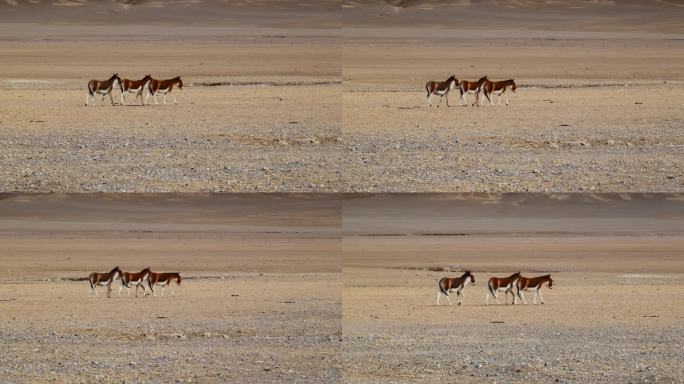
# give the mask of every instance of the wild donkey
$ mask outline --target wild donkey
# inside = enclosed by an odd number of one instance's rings
[[[94,272],[90,274],[88,279],[90,287],[90,290],[88,294],[89,298],[94,291],[97,297],[100,297],[96,289],[96,286],[107,286],[107,297],[111,297],[111,293],[112,289],[111,286],[113,282],[121,277],[122,272],[117,265],[108,273],[102,273]]]
[[[88,86],[88,92],[86,100],[86,106],[90,105],[91,97],[92,99],[92,105],[95,106],[95,94],[102,94],[102,99],[101,104],[103,104],[105,96],[109,95],[112,105],[114,105],[112,94],[111,96],[112,91],[117,84],[120,84],[121,80],[117,73],[115,73],[109,79],[105,81],[93,80],[89,81]]]
[[[466,285],[475,283],[474,277],[470,271],[466,271],[461,277],[457,278],[453,278],[445,277],[441,279],[438,283],[437,305],[440,305],[440,300],[443,293],[446,296],[449,302],[449,306],[453,304],[450,298],[449,293],[456,293],[458,301],[458,305],[460,306],[464,297],[463,292]]]
[[[488,284],[488,292],[485,301],[485,305],[487,305],[489,300],[490,294],[496,299],[497,304],[500,304],[496,293],[500,291],[504,291],[505,293],[504,303],[507,304],[507,297],[509,292],[513,298],[513,304],[517,304],[516,303],[515,295],[513,291],[516,282],[520,276],[520,271],[508,277],[503,278],[493,277],[489,279]]]

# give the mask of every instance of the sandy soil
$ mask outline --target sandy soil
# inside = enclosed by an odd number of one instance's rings
[[[52,41],[26,41],[21,35],[0,43],[0,104],[0,130],[4,151],[0,158],[1,190],[28,192],[121,192],[334,191],[342,189],[339,178],[341,92],[338,53],[330,35],[317,31],[300,36],[271,37],[258,35],[245,39],[229,35],[214,39],[212,29],[195,31],[189,37],[174,35],[141,39],[137,37],[131,41],[80,41],[69,28],[66,35]],[[84,108],[88,80],[108,78],[114,71],[127,78],[138,79],[148,72],[155,78],[171,78],[181,74],[185,88],[174,92],[179,104],[163,105],[112,107],[108,98],[103,107]],[[120,103],[120,91],[113,96],[116,103]],[[103,34],[106,28],[90,27]],[[127,97],[129,104],[135,100],[132,94]]]
[[[647,47],[644,41],[632,40],[624,47],[611,40],[591,42],[591,46],[581,48],[578,41],[565,41],[573,46],[540,46],[540,41],[532,38],[505,40],[467,37],[460,41],[420,42],[378,37],[373,44],[363,42],[354,34],[344,44],[343,136],[345,141],[343,180],[348,191],[509,191],[517,192],[534,191],[681,191],[684,184],[682,173],[682,81],[684,74],[675,65],[684,59],[680,48]],[[510,95],[510,106],[460,107],[457,95],[451,97],[451,108],[427,108],[424,85],[427,80],[444,81],[451,73],[460,79],[474,80],[486,74],[493,79],[516,78],[518,92]]]
[[[347,382],[530,382],[679,382],[684,374],[680,365],[684,311],[678,300],[684,292],[684,267],[681,204],[676,200],[644,201],[609,199],[603,203],[583,201],[585,195],[561,201],[536,196],[535,200],[504,199],[483,209],[483,198],[461,201],[413,196],[400,196],[390,212],[391,196],[379,200],[375,197],[358,198],[345,209],[345,232],[356,231],[357,235],[346,235],[343,243],[344,271],[343,309],[343,376]],[[486,281],[491,276],[505,276],[520,269],[525,277],[551,273],[554,289],[543,289],[545,305],[532,305],[532,294],[526,293],[529,305],[484,305]],[[465,289],[463,306],[435,306],[437,280],[445,276],[459,276],[463,268],[474,270],[476,284]],[[372,220],[356,227],[366,217],[385,218],[385,222],[402,223],[390,228],[414,226],[414,235],[382,235],[384,229]],[[457,220],[463,226],[489,226],[490,233],[446,235],[444,230]],[[597,225],[612,211],[626,214],[623,220]],[[518,217],[518,229],[507,218],[517,207],[529,213]],[[661,227],[648,224],[659,217],[670,221]],[[429,231],[442,230],[442,235],[420,235],[422,227]],[[674,229],[669,235],[658,234],[666,225]],[[439,203],[457,208],[438,210]],[[554,223],[550,217],[571,217]],[[422,205],[425,213],[412,214]],[[650,214],[645,205],[654,207]]]
[[[341,285],[339,246],[339,203],[327,196],[230,195],[161,196],[55,195],[4,195],[0,202],[3,251],[0,257],[0,334],[5,352],[0,355],[0,369],[6,382],[216,382],[260,382],[291,381],[316,383],[340,381]],[[117,283],[112,299],[88,297],[87,281],[80,281],[92,271],[105,271],[118,264],[126,271],[136,271],[149,265],[156,271],[180,271],[183,278],[181,287],[174,286],[176,298],[166,288],[165,297],[128,298],[125,289],[119,299]]]

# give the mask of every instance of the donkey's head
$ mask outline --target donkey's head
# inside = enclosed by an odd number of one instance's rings
[[[466,270],[463,276],[461,277],[466,278],[470,278],[470,282],[472,284],[470,285],[475,284],[475,280],[474,275],[470,272],[472,271]]]
[[[123,273],[119,268],[119,266],[115,266],[110,272],[110,274],[114,275],[118,275],[116,276],[121,277]]]

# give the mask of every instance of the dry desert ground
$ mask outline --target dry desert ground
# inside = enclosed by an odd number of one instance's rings
[[[499,192],[660,191],[664,192],[681,191],[684,184],[682,173],[682,127],[684,123],[684,75],[681,64],[684,60],[684,47],[678,42],[671,46],[667,41],[631,38],[626,41],[596,37],[584,41],[575,37],[536,38],[534,33],[518,33],[519,37],[508,38],[502,33],[443,30],[442,34],[418,28],[413,35],[406,33],[395,39],[391,32],[377,34],[366,30],[350,31],[344,37],[343,104],[343,183],[349,192],[393,192],[484,191]],[[438,97],[433,96],[433,107],[427,107],[425,85],[428,80],[444,81],[453,73],[457,78],[474,81],[486,75],[493,80],[516,79],[517,93],[507,92],[511,105],[492,106],[487,103],[482,107],[460,106],[458,91],[450,94],[448,108],[445,101],[437,108]],[[466,95],[468,102],[473,104],[475,95]]]
[[[472,196],[468,198],[439,195],[386,197],[370,196],[345,204],[344,265],[342,371],[345,382],[432,383],[436,382],[493,383],[555,382],[560,383],[681,382],[684,372],[681,367],[684,311],[680,301],[684,290],[684,269],[681,196],[661,197],[565,195],[552,198],[529,194],[518,196]],[[529,305],[484,305],[488,277],[507,276],[520,270],[524,276],[552,274],[553,289],[543,288],[544,305],[532,305],[532,292],[525,293]],[[437,281],[444,276],[461,276],[463,268],[473,270],[475,285],[464,288],[464,304],[449,306],[443,296],[441,306],[436,306]],[[377,225],[383,218],[388,227]]]
[[[169,26],[49,25],[4,22],[0,24],[3,37],[0,41],[0,140],[4,149],[0,157],[0,190],[8,192],[300,192],[341,190],[338,169],[340,150],[341,93],[340,67],[336,32],[325,29],[279,29],[200,27],[174,28]],[[99,96],[96,107],[85,107],[88,80],[106,80],[116,71],[122,78],[139,79],[149,72],[156,80],[182,76],[184,90],[173,89],[178,105],[168,96],[165,105],[155,105],[151,96],[146,107],[130,93],[127,97],[128,106],[120,106],[120,91],[114,91],[115,106],[106,98],[103,107]]]
[[[74,195],[5,195],[0,199],[2,250],[0,257],[0,338],[4,347],[0,359],[0,371],[6,383],[47,382],[69,383],[256,382],[340,382],[341,284],[339,246],[339,211],[335,200],[327,197],[241,195],[152,196]],[[115,282],[112,298],[105,298],[105,287],[99,287],[100,298],[88,297],[88,283],[83,280],[92,271],[108,272],[114,265],[136,272],[149,265],[153,271],[181,271],[181,286],[174,286],[175,298],[167,287],[164,297],[128,297],[125,288],[118,297],[119,284]]]

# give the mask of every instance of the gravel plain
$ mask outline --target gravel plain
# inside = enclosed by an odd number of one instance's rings
[[[681,198],[676,195],[594,195],[586,194],[540,194],[498,195],[411,194],[358,196],[345,204],[342,310],[343,326],[342,363],[344,381],[351,383],[432,383],[436,382],[471,383],[616,383],[680,383],[684,376],[681,345],[684,337],[682,297],[684,290],[683,224]],[[544,304],[532,305],[533,292],[524,293],[529,305],[495,305],[493,300],[485,307],[487,280],[493,276],[507,276],[519,270],[526,277],[550,274],[554,281],[553,288],[542,287]],[[465,288],[463,305],[436,305],[437,283],[443,276],[456,277],[471,269],[476,283]]]
[[[684,186],[682,167],[684,113],[682,72],[672,64],[684,60],[681,48],[644,48],[642,40],[628,42],[625,49],[607,39],[608,48],[594,45],[587,47],[557,45],[542,46],[536,39],[510,39],[505,47],[501,41],[485,39],[435,41],[434,45],[384,36],[364,41],[357,37],[344,42],[343,140],[343,183],[349,192],[585,192],[589,191],[608,192],[679,192]],[[450,94],[450,105],[428,107],[424,85],[429,80],[442,81],[450,75],[473,81],[487,74],[491,80],[516,79],[517,93],[507,92],[511,105],[492,106],[486,103],[482,107],[460,106],[458,93]],[[426,60],[437,48],[441,52],[439,60]],[[468,95],[468,103],[474,103],[475,95]]]
[[[340,382],[341,308],[341,281],[339,249],[339,220],[336,200],[327,196],[203,194],[188,195],[76,194],[0,195],[0,238],[4,247],[0,255],[0,372],[4,383],[50,382],[65,383],[150,383],[301,382],[305,383]],[[112,297],[107,299],[104,287],[97,287],[101,298],[89,297],[86,278],[92,271],[106,272],[116,265],[125,271],[139,271],[149,265],[153,271],[181,273],[181,286],[172,285],[176,297],[166,287],[164,297],[129,297],[125,288],[119,297],[119,281],[114,283]]]

